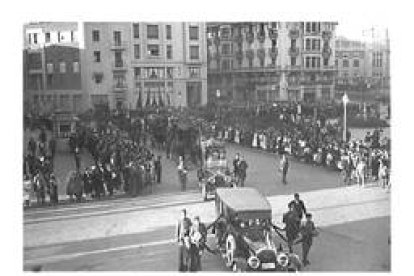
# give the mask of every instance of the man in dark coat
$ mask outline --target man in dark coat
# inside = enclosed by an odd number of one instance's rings
[[[295,243],[295,244],[300,243],[302,243],[302,249],[303,259],[302,261],[304,266],[309,265],[310,265],[310,263],[308,259],[308,255],[313,242],[313,237],[317,237],[318,233],[315,226],[313,221],[312,220],[312,215],[308,213],[307,215],[306,213],[306,220],[301,226],[300,231],[301,235],[301,239],[296,242]]]
[[[185,250],[185,246],[184,241],[185,237],[189,238],[190,230],[192,224],[191,220],[187,217],[187,213],[186,209],[183,209],[181,213],[181,219],[178,221],[176,229],[176,239],[179,246],[179,271],[184,271],[188,270],[188,268],[184,266],[186,265],[183,261]]]
[[[286,154],[285,151],[282,155],[282,157],[280,163],[280,169],[282,173],[282,183],[286,185],[287,184],[287,180],[286,180],[289,167],[289,162]]]
[[[154,168],[156,177],[156,181],[157,183],[161,183],[162,168],[161,161],[161,156],[158,156],[156,160],[154,162]]]
[[[297,213],[299,219],[302,220],[304,214],[305,216],[307,212],[306,209],[304,202],[300,199],[300,197],[298,193],[295,193],[294,196],[294,200],[293,200],[288,204],[292,204],[293,206],[294,211]]]
[[[300,220],[294,208],[293,204],[289,203],[288,205],[289,211],[283,215],[283,222],[285,225],[286,236],[290,253],[292,253],[293,252],[292,247],[294,241],[297,237],[299,230],[298,226],[300,221]]]
[[[245,161],[244,157],[240,157],[240,160],[238,166],[238,171],[239,177],[238,175],[240,186],[243,187],[244,187],[245,181],[247,174],[247,170],[248,166],[246,161]]]

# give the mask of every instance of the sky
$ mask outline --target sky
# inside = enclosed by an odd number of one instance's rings
[[[382,36],[385,37],[385,28],[389,27],[380,22],[372,22],[349,20],[340,20],[337,27],[336,34],[338,36],[343,36],[347,38],[352,39],[366,41],[370,41],[372,37],[371,38],[371,34],[368,30],[374,27],[377,31],[379,37],[382,33]],[[366,30],[365,37],[363,33],[364,30]]]

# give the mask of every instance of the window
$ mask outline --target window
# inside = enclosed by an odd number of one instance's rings
[[[253,59],[251,58],[249,58],[249,68],[252,68],[253,66]]]
[[[190,46],[190,59],[199,59],[199,46]]]
[[[147,25],[147,38],[150,39],[157,39],[159,38],[159,34],[158,25]]]
[[[319,52],[320,48],[320,41],[321,40],[317,39],[315,41],[315,50],[318,50]]]
[[[47,32],[45,35],[45,42],[48,43],[50,42],[50,36],[51,38],[50,33],[51,32]]]
[[[189,36],[190,40],[198,40],[199,38],[199,30],[198,26],[190,26],[189,29]]]
[[[291,39],[291,48],[296,48],[296,39]]]
[[[58,32],[58,42],[61,42],[61,34],[62,33]]]
[[[99,30],[93,30],[92,33],[92,38],[93,42],[99,42],[100,40],[100,34]]]
[[[359,67],[359,60],[358,59],[354,59],[353,63],[353,67]]]
[[[343,61],[343,67],[349,67],[349,60],[345,59]]]
[[[338,66],[338,59],[335,59],[335,66]]]
[[[31,34],[28,34],[28,40],[30,45],[31,43],[32,40],[31,39]]]
[[[171,39],[172,35],[172,26],[170,25],[166,25],[166,39],[169,40]]]
[[[135,38],[139,38],[139,23],[134,23],[133,26],[133,37]]]
[[[48,87],[52,86],[53,80],[53,76],[54,75],[51,74],[47,75],[47,85]]]
[[[113,76],[113,80],[115,84],[115,87],[118,88],[125,88],[126,86],[125,75],[123,74],[114,74]]]
[[[140,59],[140,46],[139,44],[135,44],[134,47],[134,58],[136,59]]]
[[[121,32],[119,31],[114,31],[113,36],[114,34],[114,41],[115,45],[120,46],[122,42],[121,37]]]
[[[323,60],[323,64],[324,66],[328,66],[329,64],[329,59],[328,58],[324,58]]]
[[[167,52],[166,53],[167,59],[172,59],[172,46],[171,45],[167,45]]]
[[[312,32],[316,32],[317,30],[317,23],[316,22],[312,22]]]
[[[75,32],[71,31],[71,42],[74,42],[74,33]]]
[[[120,51],[116,51],[114,52],[115,62],[115,67],[123,67],[122,52]]]
[[[141,68],[139,67],[135,67],[134,70],[134,75],[135,79],[136,79],[140,78],[141,74]]]
[[[230,44],[223,44],[222,49],[222,53],[223,55],[227,55],[231,54],[230,49]]]
[[[75,61],[74,63],[73,61],[73,73],[79,73],[79,62]]]
[[[276,64],[276,59],[274,58],[272,58],[271,63],[274,68]]]
[[[317,57],[316,60],[316,67],[318,68],[322,67],[320,65],[320,57]]]
[[[48,63],[47,66],[47,73],[49,74],[53,74],[54,68],[53,63]]]
[[[316,67],[316,57],[312,57],[311,62],[311,67],[314,68]]]
[[[310,57],[306,57],[305,62],[306,68],[310,68],[310,64],[311,58]]]
[[[94,79],[96,84],[98,84],[102,83],[103,75],[102,73],[94,73]]]
[[[310,39],[306,39],[306,44],[305,42],[306,50],[310,50],[311,48],[311,40]]]
[[[151,44],[147,46],[147,50],[149,55],[153,57],[158,57],[160,54],[160,49],[159,45],[153,44]]]
[[[291,66],[296,66],[296,57],[291,57]]]
[[[101,62],[101,58],[100,51],[94,51],[94,56],[95,62]]]
[[[33,43],[36,44],[37,44],[37,33],[34,33],[33,36]]]
[[[200,68],[198,67],[189,67],[189,74],[190,78],[199,78],[201,74],[200,72]]]
[[[311,24],[312,23],[308,22],[306,24],[306,31],[307,33],[311,32]]]
[[[60,62],[59,67],[60,74],[61,73],[66,73],[66,63],[64,62]]]

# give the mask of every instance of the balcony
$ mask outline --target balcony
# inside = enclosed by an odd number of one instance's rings
[[[289,55],[293,57],[297,57],[299,54],[299,48],[297,47],[290,47],[289,50]]]
[[[270,30],[269,33],[269,38],[272,40],[277,40],[278,36],[278,32],[275,30]]]
[[[322,39],[325,41],[329,41],[332,37],[332,32],[330,31],[323,31],[322,34]]]
[[[113,92],[120,93],[125,92],[128,88],[126,84],[124,83],[116,83],[118,84],[114,84],[113,87]]]
[[[304,48],[303,51],[304,53],[311,54],[319,54],[321,53],[321,49],[320,49]]]
[[[127,43],[123,42],[113,42],[111,46],[111,50],[126,50],[127,46]]]
[[[323,58],[328,58],[330,57],[332,53],[332,49],[330,48],[323,48],[322,53]]]
[[[127,70],[126,63],[122,61],[118,61],[112,64],[114,65],[112,66],[114,71],[125,71]]]
[[[213,39],[214,44],[217,46],[220,44],[220,38],[217,36],[216,35]]]
[[[289,34],[290,39],[298,39],[300,34],[298,29],[293,29],[295,30],[291,30],[290,29]]]

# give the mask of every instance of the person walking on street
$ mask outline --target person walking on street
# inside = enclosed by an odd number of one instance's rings
[[[282,173],[282,182],[285,186],[287,184],[287,180],[286,180],[289,167],[289,162],[286,154],[285,151],[282,155],[282,157],[280,163],[280,170]]]
[[[294,199],[288,204],[292,204],[293,206],[293,208],[297,215],[299,219],[299,221],[301,221],[303,217],[303,215],[306,215],[307,213],[307,211],[304,203],[302,199],[301,201],[299,194],[297,193],[294,194]],[[299,224],[298,226],[300,226]]]
[[[74,154],[76,169],[77,172],[79,172],[81,163],[80,156],[80,152],[78,147],[76,147],[75,150]]]
[[[178,169],[178,173],[179,179],[181,186],[181,190],[184,191],[186,190],[187,175],[187,171],[185,167],[183,158],[181,155],[179,158],[179,163],[177,169]]]
[[[243,156],[241,156],[239,161],[238,168],[238,172],[239,176],[238,177],[239,183],[241,187],[244,187],[245,181],[247,174],[247,170],[248,166],[246,161],[245,160]]]
[[[313,237],[317,237],[318,233],[315,226],[313,221],[312,220],[312,214],[308,213],[306,215],[306,221],[302,223],[300,230],[301,236],[301,238],[294,244],[302,243],[302,253],[303,259],[302,261],[304,266],[309,265],[310,265],[310,263],[308,259],[309,252],[312,245],[313,239]]]
[[[190,231],[192,224],[191,220],[187,217],[187,212],[184,208],[181,212],[181,217],[177,224],[176,231],[176,240],[178,244],[179,248],[179,266],[178,271],[185,271],[189,269],[186,266],[187,264],[183,262],[185,250],[184,237],[189,237]]]
[[[154,162],[154,166],[156,178],[156,183],[161,183],[162,168],[161,161],[161,156],[158,156],[156,160]]]
[[[238,153],[236,153],[236,155],[234,159],[233,160],[233,169],[234,177],[236,178],[236,182],[239,183],[239,168],[240,154]]]
[[[282,221],[285,225],[284,229],[286,233],[287,242],[288,244],[290,254],[291,253],[293,253],[293,248],[292,250],[293,243],[297,237],[299,230],[298,226],[300,222],[300,220],[295,210],[294,209],[294,205],[291,203],[288,204],[289,211],[283,215],[283,217]]]
[[[205,225],[200,221],[200,217],[196,216],[193,221],[193,223],[190,229],[190,238],[193,245],[193,258],[191,266],[191,271],[200,271],[202,270],[201,263],[201,257],[205,248],[205,244],[207,239],[207,229]]]

